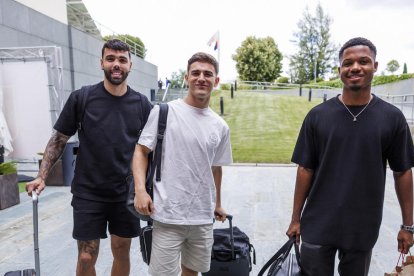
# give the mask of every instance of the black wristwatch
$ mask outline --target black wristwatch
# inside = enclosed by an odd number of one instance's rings
[[[401,225],[401,230],[404,230],[410,232],[412,234],[414,234],[414,225],[410,226],[405,225]]]

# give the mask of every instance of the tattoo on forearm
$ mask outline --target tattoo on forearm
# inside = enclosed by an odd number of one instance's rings
[[[53,166],[62,154],[69,137],[58,132],[55,132],[50,139],[47,145],[41,164],[39,171],[38,176],[45,180],[48,174]]]

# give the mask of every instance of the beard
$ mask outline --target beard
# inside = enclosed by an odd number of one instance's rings
[[[122,72],[121,78],[113,78],[111,74],[111,70],[105,69],[104,70],[104,74],[106,78],[110,83],[114,85],[118,85],[122,83],[127,79],[129,72]]]

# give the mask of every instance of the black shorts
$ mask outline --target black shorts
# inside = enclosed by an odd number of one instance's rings
[[[110,233],[124,238],[129,238],[138,237],[140,230],[140,226],[139,219],[134,216],[127,210],[125,202],[101,202],[83,199],[75,196],[73,196],[71,205],[73,206],[73,219],[74,223],[73,232],[73,238],[77,240],[94,240],[107,238],[107,227]]]

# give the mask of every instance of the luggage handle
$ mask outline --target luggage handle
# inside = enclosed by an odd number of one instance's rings
[[[230,235],[231,253],[231,259],[234,260],[235,260],[234,240],[233,231],[233,227],[232,222],[233,216],[229,214],[226,214],[226,219],[228,219],[229,223]],[[216,215],[220,215],[219,214],[215,212],[214,214]]]
[[[38,196],[37,192],[34,190],[32,191],[33,211],[33,225],[34,231],[33,235],[34,239],[34,248],[35,266],[36,276],[40,276],[40,265],[39,252],[38,233]]]

